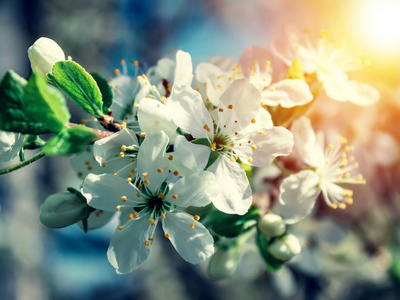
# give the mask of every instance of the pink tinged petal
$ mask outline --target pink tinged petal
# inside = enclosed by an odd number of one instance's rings
[[[214,201],[218,198],[219,188],[215,181],[215,177],[213,173],[205,171],[200,171],[202,172],[197,172],[190,175],[184,176],[176,182],[168,193],[165,197],[165,200],[175,205],[183,207],[193,206],[200,207],[205,206]]]
[[[235,214],[244,215],[248,210],[252,201],[252,193],[250,185],[245,172],[239,164],[231,161],[223,156],[219,156],[215,162],[207,170],[215,174],[216,181],[220,189],[219,197],[213,201],[214,206],[221,211],[230,214]]]
[[[232,70],[234,67],[235,69],[237,64],[232,58],[226,57],[217,57],[217,56],[209,59],[208,62],[216,66],[225,72],[229,73],[233,71]]]
[[[249,67],[254,64],[255,59],[259,64],[262,69],[265,67],[265,62],[270,61],[268,62],[273,62],[273,57],[271,53],[266,49],[258,46],[252,45],[251,45],[244,51],[239,59],[239,62],[246,77],[250,77],[251,73],[249,69]]]
[[[149,223],[149,216],[148,214],[129,221],[122,226],[122,230],[118,229],[114,234],[112,238],[107,252],[107,256],[110,263],[116,270],[117,273],[122,274],[130,273],[141,265],[148,257],[150,253],[152,242],[147,239],[151,236],[152,227]],[[150,246],[146,246],[147,243]]]
[[[131,184],[127,183],[126,179],[121,178],[110,174],[105,174],[99,175],[89,174],[85,179],[83,183],[82,192],[83,196],[86,198],[88,205],[98,209],[114,212],[118,210],[137,206],[137,205],[146,201],[140,196],[139,190]]]
[[[310,166],[315,167],[320,166],[325,164],[323,150],[319,145],[318,147],[316,136],[312,128],[311,123],[309,119],[304,116],[293,122],[291,129],[294,137],[294,145],[303,161]]]
[[[202,171],[206,166],[211,152],[211,148],[203,145],[194,144],[187,141],[185,137],[179,135],[176,139],[174,146],[175,153],[174,157],[178,160],[187,168],[193,171]]]
[[[173,118],[176,125],[181,128],[185,132],[190,133],[195,138],[205,138],[210,134],[212,134],[213,126],[213,121],[203,102],[202,98],[198,92],[187,86],[180,86],[174,85],[171,96],[167,103],[168,107],[173,114]]]
[[[193,70],[191,58],[189,53],[179,50],[178,50],[176,54],[176,66],[174,80],[174,84],[177,85],[183,85],[190,86],[192,81],[193,75],[192,76]]]
[[[304,105],[312,101],[313,97],[311,93],[308,85],[303,80],[297,79],[284,79],[272,85],[267,89],[261,92],[262,96],[262,100],[266,105],[271,106],[276,106],[281,105],[282,107],[289,108],[300,105]]]
[[[149,133],[163,131],[167,134],[171,141],[172,142],[177,135],[176,131],[177,127],[173,121],[172,114],[169,110],[168,106],[154,99],[146,98],[141,101],[138,111],[138,117],[139,123],[141,130],[147,134]]]
[[[202,263],[214,253],[214,240],[206,227],[194,219],[193,216],[183,212],[176,211],[166,215],[166,219],[162,219],[162,224],[165,235],[164,236],[168,234],[168,238],[182,258],[188,262],[194,264]]]
[[[272,127],[274,128],[263,129],[257,132],[253,132],[246,137],[246,139],[239,141],[235,143],[234,151],[244,163],[259,167],[265,166],[271,163],[278,156],[285,156],[289,154],[293,147],[293,136],[290,131],[283,127]]]
[[[226,126],[225,132],[233,133],[248,126],[251,123],[258,113],[260,106],[261,94],[253,85],[249,83],[247,79],[243,78],[234,81],[222,95],[220,101],[222,105],[219,110],[219,122],[222,126],[223,129],[225,124]]]
[[[168,164],[169,160],[166,151],[169,141],[168,136],[162,131],[156,133],[152,133],[147,135],[144,141],[141,145],[138,155],[138,160],[137,171],[139,175],[142,179],[145,185],[154,193],[156,193],[163,182],[167,179],[168,175]]]
[[[348,83],[349,87],[351,90],[351,94],[349,100],[350,101],[355,104],[362,106],[369,106],[373,105],[377,103],[380,97],[380,95],[379,91],[375,88],[367,84],[354,81],[349,81]]]
[[[280,192],[281,192],[279,202],[277,202],[273,209],[273,212],[281,216],[287,224],[293,224],[305,218],[311,213],[318,195],[319,195],[320,191],[317,186],[320,178],[311,170],[305,170],[288,177],[281,183]]]
[[[137,150],[139,146],[137,138],[134,132],[125,128],[114,134],[106,138],[101,139],[95,142],[93,149],[93,153],[96,160],[101,164],[104,162],[107,163],[107,161],[113,159],[121,153],[121,146],[125,145],[126,146],[134,146]]]

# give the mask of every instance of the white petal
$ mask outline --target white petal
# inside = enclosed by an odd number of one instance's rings
[[[193,217],[187,213],[175,211],[175,212],[167,214],[167,218],[162,221],[163,230],[170,235],[169,239],[181,257],[189,263],[196,264],[203,262],[214,253],[214,241],[211,235],[208,231],[206,227],[199,222],[195,221]],[[194,228],[190,227],[192,223],[194,223]]]
[[[230,73],[231,73],[233,68],[236,68],[237,64],[232,58],[226,57],[217,57],[217,56],[209,59],[208,62],[216,66],[225,72]]]
[[[150,253],[151,245],[146,247],[145,243],[150,236],[151,226],[149,223],[148,215],[145,215],[140,218],[131,220],[122,226],[123,230],[117,230],[114,234],[112,238],[107,252],[107,256],[110,263],[116,270],[120,274],[125,274],[131,272],[142,264],[148,257]]]
[[[229,76],[226,76],[225,72],[216,66],[210,63],[200,63],[196,69],[196,76],[197,84],[200,88],[205,90],[206,99],[208,98],[209,101],[216,106],[220,105],[219,104],[220,98],[222,94],[226,89],[230,83],[228,79]]]
[[[205,138],[209,132],[213,130],[213,124],[212,119],[203,102],[202,98],[198,92],[187,86],[179,86],[175,85],[173,88],[170,99],[166,102],[171,112],[174,112],[173,117],[175,124],[181,128],[185,132],[189,133],[196,138]],[[208,130],[204,128],[205,126]]]
[[[250,185],[245,172],[241,166],[237,162],[232,162],[228,159],[220,155],[215,162],[208,168],[208,171],[213,172],[216,178],[216,181],[220,188],[219,198],[212,202],[216,208],[223,212],[230,214],[235,214],[244,215],[248,210],[252,201],[252,193]]]
[[[193,70],[193,68],[191,58],[189,53],[179,50],[178,50],[176,54],[176,66],[174,80],[174,85],[183,85],[190,86],[192,81],[193,75],[192,76]]]
[[[134,99],[135,101],[135,95],[139,92],[140,87],[135,78],[128,76],[120,74],[109,83],[112,87],[113,95],[113,103],[110,108],[116,120],[123,120],[126,115],[130,115],[130,113],[133,109]]]
[[[137,150],[139,146],[137,138],[134,132],[127,129],[123,129],[118,132],[106,138],[101,139],[95,142],[93,149],[94,157],[100,164],[109,160],[113,159],[120,154],[121,150],[121,146],[125,145],[126,146],[134,146]]]
[[[176,139],[174,146],[175,153],[174,157],[178,160],[187,168],[193,171],[202,171],[206,166],[211,152],[211,148],[203,145],[200,145],[188,142],[185,137],[179,135]]]
[[[243,140],[235,142],[234,151],[244,163],[259,167],[265,166],[271,163],[278,156],[285,156],[289,154],[293,147],[293,136],[290,131],[283,127],[273,127],[271,128],[266,128],[250,134]]]
[[[256,59],[259,63],[259,65],[264,66],[267,61],[271,62],[273,61],[273,57],[271,53],[266,49],[258,46],[252,45],[251,45],[244,51],[239,59],[239,62],[246,77],[249,77],[250,73],[249,68],[254,62]]]
[[[71,156],[70,163],[73,169],[75,170],[78,177],[83,179],[84,178],[90,173],[99,174],[104,173],[104,171],[101,165],[95,160],[94,159],[93,155],[91,152],[87,152],[85,151]]]
[[[214,200],[218,199],[219,189],[218,185],[216,183],[214,173],[203,171],[184,176],[176,182],[168,193],[165,197],[165,200],[175,205],[183,207],[194,206],[199,207],[206,206]],[[171,195],[176,195],[179,197],[177,199],[173,199]]]
[[[350,101],[355,104],[362,106],[369,106],[373,105],[379,101],[380,95],[379,91],[373,87],[367,84],[354,81],[349,81],[348,83],[351,90]]]
[[[168,157],[166,150],[169,140],[168,136],[162,131],[159,132],[148,134],[145,139],[140,148],[138,155],[138,160],[137,171],[144,182],[149,189],[154,193],[156,193],[163,182],[167,179],[168,175],[168,161],[169,163]]]
[[[307,217],[311,212],[314,206],[316,199],[320,192],[320,191],[317,187],[319,179],[317,175],[312,170],[305,170],[285,178],[281,185],[280,190],[281,192],[279,202],[277,202],[273,209],[273,212],[281,216],[287,224],[293,224]]]
[[[222,95],[220,101],[220,106],[223,111],[219,111],[219,118],[218,122],[222,130],[226,124],[226,129],[224,130],[227,134],[232,133],[248,126],[258,113],[260,105],[261,94],[253,85],[249,83],[247,79],[243,78],[234,81]]]
[[[14,158],[19,152],[21,149],[24,143],[25,137],[26,136],[18,133],[2,131],[0,129],[0,162],[7,162]]]
[[[326,92],[327,96],[334,100],[341,101],[348,101],[351,91],[348,84],[348,79],[347,75],[343,71],[334,69],[329,71],[325,72],[318,71],[317,74],[318,80],[323,83],[323,88]]]
[[[294,145],[303,161],[310,166],[316,167],[321,165],[325,163],[324,155],[322,149],[318,146],[316,136],[312,127],[309,119],[304,116],[293,122],[291,129],[294,137]]]
[[[277,106],[279,105],[286,108],[290,108],[295,106],[304,105],[312,101],[313,97],[307,84],[307,83],[302,80],[298,79],[284,79],[272,85],[267,89],[261,92],[262,96],[262,100],[266,105],[273,106]]]
[[[167,134],[170,139],[172,143],[177,135],[176,131],[177,127],[174,122],[172,117],[172,113],[169,111],[168,106],[154,99],[146,98],[141,101],[138,111],[138,117],[139,123],[141,130],[147,134],[154,132],[158,132],[162,130]]]
[[[85,179],[83,184],[82,193],[87,200],[88,205],[98,209],[109,211],[116,211],[116,207],[119,206],[123,209],[137,206],[139,204],[143,203],[143,198],[137,196],[137,193],[141,194],[138,189],[131,184],[127,183],[126,179],[121,178],[110,174],[97,175],[89,174]],[[126,197],[125,201],[120,200],[124,196]]]

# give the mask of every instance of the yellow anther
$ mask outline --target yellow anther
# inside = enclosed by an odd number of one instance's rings
[[[254,143],[251,147],[252,150],[256,150],[257,148],[257,147]]]
[[[134,158],[131,158],[131,159],[132,164],[135,160]]]
[[[248,159],[249,164],[250,163],[254,162],[253,161],[253,160],[250,156]]]
[[[342,153],[341,156],[342,159],[346,159],[347,157],[346,153]]]
[[[148,176],[150,175],[146,172],[141,174],[143,175],[142,176],[146,178],[150,177]]]
[[[347,166],[347,159],[342,159],[341,162],[341,166],[343,167]]]
[[[139,216],[140,215],[136,212],[134,212],[133,215],[133,217],[138,218]]]
[[[251,65],[249,68],[249,70],[253,71],[254,70],[254,66]]]
[[[167,219],[166,218],[165,214],[161,214],[161,216],[163,219]]]
[[[354,204],[353,203],[353,198],[348,198],[347,200],[347,204],[350,205]]]
[[[173,155],[169,155],[168,158],[168,160],[173,160]]]
[[[274,88],[271,88],[270,91],[273,92],[277,89]]]
[[[179,176],[179,172],[178,171],[174,171],[173,174],[175,176]]]
[[[137,82],[141,81],[140,80],[140,76],[137,76],[136,79]]]
[[[135,60],[134,63],[135,66],[137,67],[139,64],[138,60]]]
[[[145,243],[145,246],[150,246],[150,242],[149,241],[145,241],[144,245]]]
[[[218,109],[219,112],[223,112],[223,109],[221,108]]]
[[[217,88],[221,88],[221,85],[217,85]]]
[[[196,87],[196,89],[199,93],[200,91],[200,87]]]
[[[129,214],[128,216],[130,220],[133,220],[134,216],[133,214]]]
[[[164,172],[164,170],[160,168],[157,168],[157,172],[162,173]]]
[[[178,195],[177,194],[173,194],[172,197],[175,201],[176,200],[178,199]]]
[[[358,161],[357,163],[356,161],[353,165],[353,168],[356,169],[359,167]]]
[[[216,150],[216,142],[214,142],[211,144],[211,148],[214,150]]]
[[[154,221],[150,224],[153,226],[155,226],[157,223],[157,221]]]
[[[141,198],[141,194],[140,196],[139,192],[137,192],[136,195],[138,198]]]
[[[161,96],[161,101],[164,102],[166,101],[166,97],[164,95],[162,98]]]
[[[119,224],[118,228],[121,232],[123,229],[124,228],[120,225]]]
[[[329,144],[328,147],[329,149],[333,149],[334,147],[334,145],[333,144]]]
[[[165,193],[160,192],[159,195],[160,198],[163,199],[165,195],[163,194]]]
[[[121,148],[122,151],[126,151],[127,147],[126,145],[122,145]]]
[[[339,203],[339,208],[343,210],[346,208],[346,204],[344,203]]]
[[[228,81],[232,81],[232,77],[230,77],[229,76]]]
[[[133,168],[131,169],[130,170],[131,173],[135,173],[135,169]]]
[[[122,196],[121,199],[122,202],[124,202],[128,199],[127,198],[126,196]]]
[[[228,105],[228,109],[233,109],[233,105]]]
[[[140,134],[141,137],[146,137],[146,133],[143,132],[141,133]]]
[[[221,76],[217,76],[217,80],[220,80],[221,78]]]
[[[148,239],[149,241],[153,241],[155,239],[153,237],[149,237]]]
[[[270,61],[266,61],[265,64],[266,67],[270,66],[271,62]]]
[[[114,173],[115,176],[118,176],[118,173]]]
[[[354,162],[355,161],[355,157],[353,156],[351,156],[348,158],[349,162]]]
[[[122,152],[121,151],[119,155],[122,159],[123,158],[125,154]]]
[[[195,214],[194,219],[195,221],[199,221],[200,220],[200,216],[196,215]]]
[[[143,79],[146,79],[146,75],[144,74],[141,75]]]
[[[117,207],[116,205],[116,210],[119,211],[120,211],[121,207],[119,204]]]
[[[251,124],[252,122],[253,124],[257,122],[256,121],[254,118],[251,120]]]
[[[331,207],[333,209],[337,209],[338,205],[336,204],[332,204]]]
[[[170,234],[166,233],[165,232],[164,236],[167,240],[168,239],[170,238]]]
[[[105,167],[106,163],[105,165],[105,162],[102,162],[101,166],[102,164],[102,167]]]
[[[144,183],[148,185],[150,182],[147,178],[146,180],[145,178]]]
[[[210,132],[210,129],[208,125],[206,124],[202,127],[208,132]]]
[[[253,63],[253,65],[258,65],[259,64],[258,60],[254,60]]]
[[[137,108],[139,107],[139,104],[138,103],[134,103],[134,107]]]
[[[190,225],[191,228],[193,229],[195,227],[195,223],[193,221]]]
[[[131,176],[130,178],[129,176],[126,181],[128,183],[130,183],[132,180]]]
[[[116,69],[113,71],[114,75],[119,75],[120,74],[120,70],[118,69]]]
[[[362,174],[358,174],[360,175],[357,175],[357,180],[359,181],[363,181],[364,179]]]
[[[233,158],[231,158],[230,160],[231,162],[235,162],[237,161]]]
[[[206,87],[207,86],[207,82],[204,82],[204,87]]]
[[[344,173],[344,175],[345,178],[350,178],[351,176],[352,175],[348,172]]]
[[[151,88],[154,93],[156,90],[156,88],[153,84]]]

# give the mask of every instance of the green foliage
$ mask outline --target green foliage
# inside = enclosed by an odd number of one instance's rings
[[[57,89],[47,83],[46,79],[42,76],[35,72],[34,71],[28,81],[22,101],[23,111],[27,117],[37,123],[41,123],[50,131],[56,133],[62,130],[69,120],[71,118],[63,96]]]
[[[48,73],[48,79],[52,82],[72,101],[77,105],[89,113],[97,118],[103,115],[103,104],[102,95],[95,79],[78,64],[72,61],[60,61],[53,66],[52,73]]]
[[[284,262],[273,257],[270,253],[268,249],[268,246],[272,240],[260,232],[257,232],[256,242],[259,249],[260,253],[264,260],[266,264],[268,269],[271,271],[276,271],[280,269],[280,268],[284,263]]]
[[[109,109],[111,106],[113,102],[113,94],[111,89],[106,79],[105,79],[100,75],[96,73],[90,73],[90,74],[96,82],[99,88],[102,95],[102,97],[103,105],[102,110],[104,114],[108,113]]]
[[[84,148],[95,140],[97,136],[89,129],[83,126],[75,126],[71,128],[65,129],[55,136],[49,140],[47,144],[42,148],[44,153],[48,155],[66,155],[76,153],[82,151]]]
[[[44,78],[34,72],[30,77],[28,82],[13,71],[9,70],[4,76],[0,84],[0,103],[1,107],[0,114],[0,130],[19,132],[25,134],[39,134],[60,131],[68,121],[70,117],[63,95],[53,87],[49,86]]]
[[[259,218],[259,212],[258,208],[251,207],[248,212],[244,215],[226,214],[217,210],[212,211],[209,216],[210,220],[207,224],[207,227],[217,234],[221,236],[227,237],[231,238],[236,237],[252,228],[256,225]]]

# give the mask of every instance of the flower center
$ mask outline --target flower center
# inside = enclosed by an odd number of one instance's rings
[[[160,211],[163,205],[163,201],[160,197],[156,196],[153,196],[146,201],[148,201],[148,205],[151,211],[155,210],[156,211]]]

